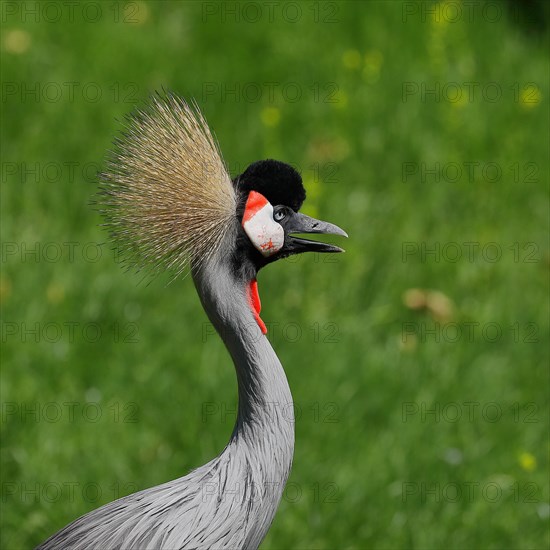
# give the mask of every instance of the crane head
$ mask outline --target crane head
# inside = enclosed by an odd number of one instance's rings
[[[236,272],[240,272],[246,281],[254,280],[258,270],[275,260],[306,251],[341,252],[339,247],[297,237],[300,233],[329,233],[346,236],[345,232],[334,225],[310,218],[298,212],[306,196],[299,173],[289,165],[273,160],[256,161],[232,182],[218,145],[197,105],[188,103],[174,94],[156,93],[145,105],[126,117],[124,131],[116,138],[101,179],[97,203],[116,247],[118,257],[130,268],[151,270],[152,274],[165,270],[170,271],[174,277],[186,272],[188,268],[198,271],[211,259],[232,258]]]
[[[297,237],[298,234],[332,234],[347,237],[347,233],[336,225],[309,217],[299,212],[306,195],[300,174],[291,166],[279,161],[269,159],[253,163],[240,175],[233,182],[238,195],[237,217],[241,222],[244,234],[240,238],[257,270],[269,263],[292,255],[310,251],[325,253],[344,252],[340,247],[313,240]]]

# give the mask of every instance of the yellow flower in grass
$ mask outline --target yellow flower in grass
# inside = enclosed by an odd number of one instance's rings
[[[64,300],[65,296],[65,290],[62,284],[56,282],[52,282],[47,286],[46,294],[48,302],[55,305],[60,303]]]
[[[536,107],[540,104],[542,96],[540,89],[537,85],[532,83],[524,87],[520,94],[519,100],[520,102],[520,106],[525,109],[532,109]]]
[[[522,469],[528,472],[532,472],[536,469],[537,463],[536,458],[532,454],[527,452],[522,452],[519,457],[519,462]]]
[[[339,89],[333,94],[331,102],[334,108],[339,109],[345,109],[348,104],[348,97],[345,91]]]
[[[3,46],[6,51],[13,54],[23,54],[30,48],[31,44],[31,37],[29,33],[23,30],[18,29],[14,29],[6,32],[3,38]]]
[[[342,62],[345,67],[352,70],[360,68],[361,60],[361,56],[360,52],[354,49],[350,49],[345,51],[342,56]]]
[[[130,24],[141,25],[147,22],[150,14],[148,4],[144,1],[139,1],[137,2],[130,2],[126,4],[123,9],[123,21]]]
[[[280,121],[280,110],[275,107],[265,107],[261,112],[261,120],[264,125],[268,127],[274,127],[278,125]]]
[[[463,92],[453,98],[449,101],[451,106],[456,109],[458,109],[462,108],[467,105],[468,101],[468,94]]]

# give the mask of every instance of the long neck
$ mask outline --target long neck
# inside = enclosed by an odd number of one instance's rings
[[[246,446],[252,460],[265,462],[266,473],[284,485],[290,469],[294,445],[294,422],[292,397],[283,368],[269,341],[262,333],[254,317],[247,299],[247,280],[234,274],[229,263],[211,261],[199,271],[193,271],[194,281],[206,313],[223,340],[234,362],[238,381],[239,403],[236,425],[229,445]]]

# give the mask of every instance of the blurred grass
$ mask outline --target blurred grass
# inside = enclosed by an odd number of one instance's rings
[[[304,3],[297,22],[281,8],[250,23],[240,3],[240,22],[218,3],[102,3],[102,16],[87,22],[78,8],[71,23],[66,10],[59,22],[20,16],[26,5],[5,1],[2,32],[2,411],[2,549],[28,548],[83,513],[121,495],[178,477],[219,453],[231,433],[236,395],[234,374],[222,344],[210,332],[190,280],[139,286],[139,277],[121,272],[105,243],[98,261],[90,260],[105,237],[88,202],[95,189],[93,175],[118,128],[116,120],[161,86],[197,99],[216,134],[233,174],[258,158],[273,157],[300,165],[308,188],[308,212],[341,225],[348,231],[347,253],[329,262],[314,256],[281,262],[260,273],[263,319],[272,324],[271,339],[285,367],[299,411],[295,459],[289,489],[262,548],[548,548],[548,468],[548,34],[520,26],[512,10],[493,23],[480,15],[485,4],[476,2],[472,21],[403,14],[410,6],[449,8],[448,4],[384,2],[354,3]],[[402,98],[406,82],[420,85],[480,83],[472,100],[450,101],[419,93]],[[458,261],[413,253],[403,261],[403,245],[458,243],[465,255]],[[478,323],[474,338],[436,338],[420,331],[438,323]],[[402,174],[406,164],[429,169],[455,162],[464,170],[460,179]],[[469,262],[463,242],[496,243],[503,256],[495,263],[478,254]],[[59,100],[23,94],[24,85],[55,93],[55,82],[64,90]],[[412,299],[425,300],[427,293],[405,294],[413,288],[437,290],[427,308],[411,309]],[[502,329],[502,338],[492,343],[480,331],[492,322]],[[496,83],[503,96],[493,103],[482,99],[489,83]],[[503,172],[497,180],[481,170],[494,162]],[[40,327],[40,337],[22,336],[23,324]],[[61,418],[53,422],[55,408],[44,409],[49,402],[63,408]],[[403,341],[403,326],[414,326],[417,333]],[[95,325],[103,330],[98,342],[91,342]],[[480,163],[470,179],[466,163]],[[64,403],[76,403],[73,421]],[[38,420],[24,408],[39,406]],[[204,405],[215,407],[216,414],[204,416]],[[39,258],[21,252],[38,247]],[[38,177],[24,172],[38,164]],[[74,258],[63,243],[74,243]]]

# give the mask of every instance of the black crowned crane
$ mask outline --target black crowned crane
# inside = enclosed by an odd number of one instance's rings
[[[37,547],[43,550],[182,549],[257,549],[270,527],[290,472],[294,446],[294,423],[288,413],[292,408],[292,398],[284,371],[266,336],[266,327],[260,317],[260,303],[256,279],[258,271],[272,261],[307,251],[342,252],[339,247],[293,236],[304,233],[322,233],[348,236],[339,227],[298,213],[306,194],[299,174],[291,166],[274,160],[257,161],[231,182],[218,147],[196,105],[190,106],[177,96],[154,96],[145,108],[128,117],[124,133],[117,139],[104,176],[98,201],[110,233],[130,264],[137,268],[168,269],[177,275],[189,269],[206,313],[223,340],[234,362],[238,381],[238,415],[230,441],[219,456],[181,478],[126,496],[80,517]]]

